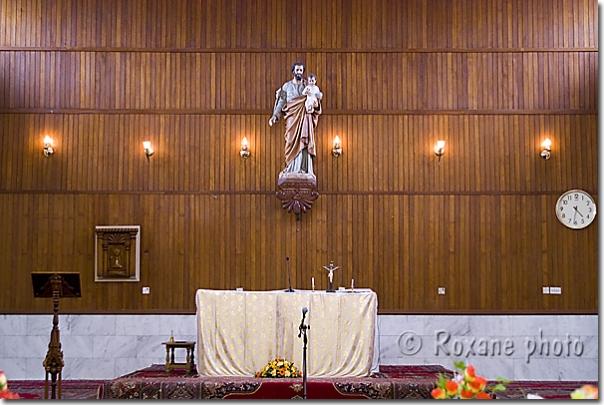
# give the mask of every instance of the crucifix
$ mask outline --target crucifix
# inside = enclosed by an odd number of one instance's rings
[[[330,265],[328,266],[323,266],[325,269],[329,271],[328,278],[329,276],[329,288],[325,291],[328,292],[335,292],[335,290],[333,288],[333,272],[339,268],[339,266],[335,266],[334,268],[333,261],[330,261]]]

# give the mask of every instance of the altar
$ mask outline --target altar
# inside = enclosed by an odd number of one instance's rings
[[[294,292],[274,291],[244,291],[199,289],[196,293],[197,345],[197,371],[200,376],[252,376],[271,360],[281,357],[291,361],[302,371],[303,361],[303,342],[298,336],[304,306],[308,311],[304,324],[311,326],[308,331],[307,376],[349,376],[364,377],[369,376],[374,356],[375,328],[377,317],[377,294],[369,289],[346,290],[329,293],[321,291],[298,290]]]

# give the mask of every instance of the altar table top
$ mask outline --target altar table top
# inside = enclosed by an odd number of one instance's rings
[[[204,376],[252,376],[270,361],[281,357],[293,362],[301,371],[303,367],[303,336],[298,338],[303,308],[309,309],[304,323],[310,327],[307,332],[308,339],[307,352],[307,376],[369,376],[374,354],[375,328],[377,317],[377,294],[369,289],[356,289],[329,293],[322,291],[298,290],[294,292],[274,291],[243,291],[198,289],[196,295],[198,337],[197,354],[197,372]]]

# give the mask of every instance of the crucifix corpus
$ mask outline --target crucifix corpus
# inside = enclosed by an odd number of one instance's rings
[[[325,269],[329,271],[328,275],[329,279],[329,288],[325,291],[328,292],[336,292],[333,288],[333,272],[339,268],[339,266],[335,266],[333,265],[333,261],[330,261],[330,265],[328,266],[323,266],[324,268]]]

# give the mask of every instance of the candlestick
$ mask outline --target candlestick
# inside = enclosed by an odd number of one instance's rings
[[[354,289],[354,279],[352,279],[351,284],[351,290]]]
[[[312,277],[311,281],[312,287],[313,292],[315,289],[315,282],[314,277]]]

